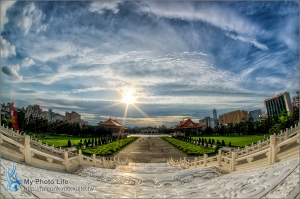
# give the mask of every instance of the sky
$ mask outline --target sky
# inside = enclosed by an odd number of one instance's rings
[[[230,1],[207,2],[201,1],[80,1],[71,2],[67,1],[1,1],[1,103],[15,102],[15,107],[26,107],[30,105],[39,104],[44,111],[51,108],[56,112],[64,115],[66,111],[77,111],[83,119],[93,125],[112,117],[129,127],[140,126],[165,126],[170,127],[177,124],[183,119],[189,117],[195,122],[207,116],[212,117],[214,107],[219,115],[236,110],[244,110],[248,111],[260,109],[265,113],[263,99],[274,97],[276,93],[289,92],[292,98],[299,89],[299,1],[244,1],[240,2]],[[121,99],[129,94],[135,98],[135,103],[126,105]]]

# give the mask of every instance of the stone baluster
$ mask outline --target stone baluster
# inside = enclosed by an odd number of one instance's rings
[[[270,138],[270,145],[268,158],[268,162],[269,164],[273,164],[275,162],[276,152],[276,137],[275,135],[271,135]]]
[[[249,152],[249,148],[250,147],[246,146],[246,153],[248,156]]]
[[[68,152],[64,152],[64,160],[65,170],[68,171],[70,170],[69,160],[68,156]]]
[[[258,149],[261,150],[262,148],[262,144],[260,139],[258,142]]]
[[[206,163],[208,155],[206,154],[204,154],[204,167],[208,166],[207,165],[207,161]]]
[[[231,162],[230,166],[230,170],[233,171],[235,170],[235,162],[236,156],[236,152],[232,152]]]
[[[284,136],[284,140],[287,140],[289,136],[288,128],[286,128],[285,135]]]
[[[222,152],[219,148],[218,153],[217,159],[218,165],[219,166],[221,166],[221,164]]]
[[[93,165],[95,168],[96,164],[96,157],[94,153],[92,157],[93,158],[92,162],[93,160]]]
[[[27,164],[31,165],[32,163],[32,155],[30,145],[30,137],[27,135],[26,134],[24,141],[24,152],[25,160],[26,164]]]

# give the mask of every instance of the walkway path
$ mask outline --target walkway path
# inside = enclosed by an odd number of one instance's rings
[[[134,163],[166,163],[169,158],[177,159],[185,157],[185,155],[160,138],[156,136],[152,135],[153,136],[149,136],[141,137],[133,143],[120,152],[114,157],[116,157],[121,159],[128,158],[132,159]]]

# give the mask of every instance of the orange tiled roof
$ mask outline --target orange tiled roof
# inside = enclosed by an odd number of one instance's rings
[[[179,124],[172,128],[172,129],[176,130],[174,129],[189,129],[202,128],[202,126],[199,126],[199,123],[195,123],[189,118],[187,119],[186,119],[180,122]]]
[[[116,119],[112,119],[111,117],[106,121],[97,123],[104,126],[111,126],[122,127],[123,125],[119,123],[118,123]]]

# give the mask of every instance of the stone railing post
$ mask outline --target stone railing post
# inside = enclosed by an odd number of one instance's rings
[[[260,139],[258,142],[258,150],[261,150],[262,148],[262,144]]]
[[[42,143],[40,139],[38,142],[38,149],[41,150],[41,147]]]
[[[220,150],[218,150],[218,154],[217,158],[218,166],[222,166],[221,165],[222,151]]]
[[[276,147],[275,149],[276,145],[276,137],[275,135],[271,135],[270,138],[270,145],[269,154],[268,161],[269,159],[269,164],[273,164],[275,161],[276,151]]]
[[[92,160],[94,168],[96,165],[96,157],[94,153],[92,157],[93,159]]]
[[[82,151],[80,148],[78,151],[78,159],[79,165],[82,165],[83,161]]]
[[[68,152],[64,152],[64,160],[65,170],[68,171],[70,170],[69,163]]]
[[[17,130],[16,133],[19,134],[19,130]]]
[[[235,162],[236,156],[236,152],[232,152],[231,164],[230,165],[230,170],[233,171],[235,170]]]
[[[284,139],[285,140],[287,140],[289,136],[288,127],[285,132]]]
[[[27,164],[31,165],[32,163],[32,155],[30,145],[30,136],[28,135],[26,135],[24,141],[24,152],[25,160],[26,164]]]
[[[207,163],[206,163],[208,155],[206,154],[204,154],[204,167],[208,166],[207,165]]]
[[[246,153],[248,156],[249,152],[249,148],[250,147],[246,146]]]

